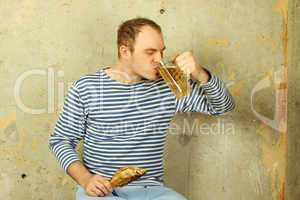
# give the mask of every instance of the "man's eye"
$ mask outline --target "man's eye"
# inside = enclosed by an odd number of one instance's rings
[[[153,55],[155,53],[153,52],[146,52],[148,56],[149,55]]]

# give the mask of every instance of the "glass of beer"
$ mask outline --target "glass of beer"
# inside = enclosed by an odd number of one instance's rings
[[[160,61],[160,65],[158,69],[161,76],[170,88],[175,95],[177,99],[180,99],[186,96],[190,93],[191,89],[188,79],[188,78],[184,73],[174,62],[170,61]]]

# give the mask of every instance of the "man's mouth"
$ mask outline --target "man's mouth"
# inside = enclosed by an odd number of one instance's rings
[[[159,72],[160,71],[156,71],[155,75],[157,76],[155,77],[161,77],[161,76]]]

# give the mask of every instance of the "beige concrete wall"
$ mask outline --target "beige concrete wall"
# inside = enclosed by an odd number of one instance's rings
[[[74,0],[49,1],[35,0],[0,0],[0,86],[1,90],[0,107],[0,199],[14,200],[29,199],[61,200],[74,199],[73,187],[74,183],[62,170],[47,148],[47,141],[59,114],[67,86],[82,75],[94,71],[103,66],[115,63],[117,54],[115,42],[117,25],[123,20],[137,16],[149,17],[158,22],[163,28],[168,57],[181,51],[192,50],[200,63],[224,80],[236,100],[237,107],[234,113],[217,118],[196,114],[179,114],[174,120],[168,138],[166,157],[166,183],[193,200],[203,199],[246,200],[260,199],[264,200],[284,199],[284,189],[288,190],[289,199],[297,199],[299,176],[295,173],[298,148],[297,123],[294,113],[300,107],[297,103],[289,107],[292,124],[286,130],[287,70],[293,79],[289,86],[292,95],[288,102],[298,102],[296,88],[299,62],[289,50],[287,40],[288,29],[294,21],[295,15],[287,18],[289,11],[297,7],[299,15],[299,1],[286,0],[214,0],[210,1],[200,0],[157,0],[153,1],[141,0],[88,0],[84,1]],[[287,188],[286,180],[287,136],[290,130],[289,141],[294,145],[289,148],[289,180]],[[291,34],[290,41],[297,37]],[[299,23],[293,30],[299,29]],[[289,58],[294,61],[287,62]]]
[[[300,82],[299,78],[300,72],[300,37],[299,39],[300,31],[300,1],[299,0],[292,2],[289,6],[291,10],[290,13],[290,17],[289,26],[290,30],[289,39],[290,37],[289,48],[290,51],[289,56],[290,60],[289,69],[289,84],[288,91],[289,89],[288,101],[289,105],[288,114],[288,134],[289,138],[288,143],[288,159],[287,182],[287,199],[299,199],[300,195],[300,151],[299,147],[300,143],[299,132],[300,110],[299,102],[300,98]]]

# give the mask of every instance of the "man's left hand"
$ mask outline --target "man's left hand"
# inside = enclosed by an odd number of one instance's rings
[[[192,78],[192,79],[200,81],[202,83],[207,83],[209,79],[210,76],[206,70],[200,65],[196,62],[196,60],[193,55],[192,52],[188,51],[187,51],[176,56],[174,62],[175,60],[175,63],[187,76]]]

